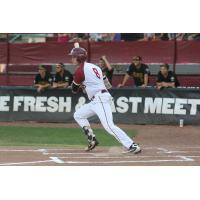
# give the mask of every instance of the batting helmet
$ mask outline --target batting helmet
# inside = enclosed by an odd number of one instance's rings
[[[73,57],[77,58],[77,61],[81,63],[86,61],[87,57],[87,51],[83,48],[79,47],[77,48],[73,48],[70,53],[69,55],[73,56]]]

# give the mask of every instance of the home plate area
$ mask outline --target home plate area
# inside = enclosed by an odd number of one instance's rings
[[[142,153],[138,154],[129,153],[125,153],[124,149],[117,147],[100,147],[90,152],[85,152],[82,148],[78,147],[62,148],[24,148],[20,147],[12,148],[0,147],[0,166],[66,166],[173,166],[200,165],[200,146],[188,147],[189,146],[175,147],[169,146],[161,147],[157,147],[143,146]]]

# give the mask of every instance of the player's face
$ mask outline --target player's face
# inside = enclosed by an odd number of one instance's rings
[[[133,62],[135,66],[139,66],[141,63],[140,59],[139,58],[135,58],[134,57]]]
[[[99,60],[99,65],[102,69],[104,66],[104,61],[103,60]]]
[[[164,75],[168,74],[168,69],[165,67],[161,67],[160,70],[162,75]]]
[[[77,65],[78,65],[78,63],[76,57],[72,57],[72,64]]]
[[[57,73],[61,72],[62,68],[60,65],[56,65],[56,72],[59,72]]]
[[[45,70],[43,69],[39,69],[38,71],[40,75],[44,75],[45,74]]]

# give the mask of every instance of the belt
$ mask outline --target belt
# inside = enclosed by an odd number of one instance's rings
[[[106,90],[104,89],[99,92],[104,93],[109,92]],[[95,96],[95,94],[90,100],[92,100],[90,101],[94,100]]]

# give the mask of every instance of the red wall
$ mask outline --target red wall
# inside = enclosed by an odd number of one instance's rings
[[[149,63],[161,63],[165,62],[169,63],[173,63],[174,57],[174,41],[143,41],[139,42],[93,42],[89,45],[90,51],[89,55],[91,62],[97,62],[102,55],[106,55],[112,63],[129,63],[134,55],[139,55],[143,57],[144,62]],[[70,63],[70,57],[68,54],[73,46],[73,43],[62,44],[53,42],[47,43],[20,44],[9,44],[9,58],[10,64],[35,64],[48,63],[50,64],[59,62]],[[177,41],[177,63],[200,63],[200,41]],[[6,63],[7,48],[6,44],[0,44],[0,63]],[[88,50],[88,43],[86,42],[80,45]]]

